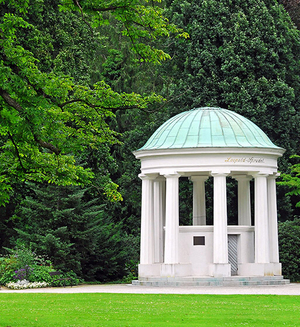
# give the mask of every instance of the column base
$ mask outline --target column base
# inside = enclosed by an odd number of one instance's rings
[[[231,265],[229,264],[222,264],[218,263],[220,264],[211,264],[209,268],[210,274],[210,276],[217,277],[227,277],[231,276]]]
[[[161,267],[161,276],[164,277],[170,277],[185,276],[189,276],[191,275],[192,265],[190,264],[162,264]]]
[[[161,264],[139,264],[138,267],[138,273],[139,277],[151,277],[160,276],[160,274]]]
[[[191,276],[192,265],[190,264],[168,264],[159,263],[155,264],[139,264],[138,270],[139,272],[139,277],[176,277]]]
[[[282,276],[281,263],[245,263],[243,264],[239,264],[238,267],[238,275],[245,276]]]

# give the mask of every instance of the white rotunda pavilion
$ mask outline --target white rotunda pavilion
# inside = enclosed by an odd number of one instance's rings
[[[158,128],[142,148],[133,153],[141,161],[142,199],[141,228],[141,243],[139,273],[139,280],[133,284],[146,285],[223,285],[234,283],[280,284],[286,282],[282,277],[278,249],[277,214],[276,193],[277,159],[282,156],[285,150],[273,144],[264,132],[248,119],[232,111],[220,108],[203,107],[180,113],[170,119]],[[189,177],[193,184],[193,226],[179,226],[179,177]],[[238,184],[238,225],[228,225],[227,218],[226,176],[236,179]],[[205,182],[209,177],[213,177],[213,225],[206,225],[206,211]],[[254,202],[251,206],[250,180],[254,180]],[[251,208],[254,207],[254,225],[251,224]]]

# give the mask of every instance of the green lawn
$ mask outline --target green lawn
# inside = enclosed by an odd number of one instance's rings
[[[172,295],[114,294],[47,294],[27,293],[19,294],[13,293],[9,294],[0,292],[0,327],[9,326],[13,327],[20,326],[82,326],[86,327],[93,326],[229,326],[300,326],[300,296],[254,295]]]

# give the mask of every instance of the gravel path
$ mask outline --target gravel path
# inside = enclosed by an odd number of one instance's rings
[[[12,290],[2,287],[0,290],[0,296],[4,293],[58,293],[121,293],[144,294],[263,294],[286,295],[300,295],[300,283],[292,283],[287,285],[277,286],[251,286],[229,287],[221,287],[223,286],[215,287],[150,287],[142,286],[132,286],[131,284],[95,285],[81,285],[72,287],[58,288],[44,288],[36,289],[16,290]]]

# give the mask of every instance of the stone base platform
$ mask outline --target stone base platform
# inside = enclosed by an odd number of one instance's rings
[[[143,277],[138,280],[133,280],[132,283],[133,286],[158,286],[156,287],[169,286],[173,287],[180,286],[178,287],[187,286],[243,286],[276,285],[282,285],[289,284],[291,280],[283,279],[283,276],[273,276],[251,277],[236,276],[228,277],[211,277],[175,277],[174,278],[168,277],[164,278],[154,277],[150,278]]]

